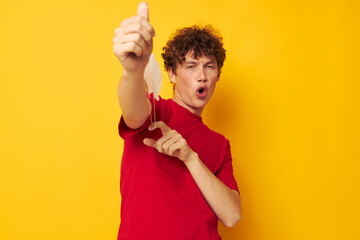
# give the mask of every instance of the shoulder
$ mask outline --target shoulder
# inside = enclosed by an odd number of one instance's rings
[[[217,140],[218,141],[220,141],[222,143],[228,143],[229,141],[224,135],[218,132],[213,130],[206,125],[204,124],[205,126],[208,130],[209,137],[210,137]]]
[[[225,156],[227,152],[231,151],[230,150],[230,143],[229,141],[223,134],[213,130],[214,129],[210,129],[207,125],[203,124],[202,130],[200,134],[202,135],[201,140],[202,138],[200,145],[206,146],[208,152],[209,151],[218,154],[218,156]],[[221,160],[224,157],[220,157]]]

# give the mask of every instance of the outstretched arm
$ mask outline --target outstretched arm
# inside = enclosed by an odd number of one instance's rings
[[[163,136],[157,141],[147,138],[144,139],[144,144],[150,147],[156,148],[160,153],[179,158],[185,164],[192,176],[207,202],[220,221],[227,227],[232,227],[240,220],[241,214],[241,209],[240,196],[238,192],[229,188],[210,171],[199,158],[197,153],[194,152],[188,145],[185,139],[176,131],[171,129],[163,122],[159,121],[150,125],[148,130],[153,131],[156,127],[161,129]]]
[[[144,72],[153,48],[153,38],[155,34],[153,27],[149,24],[149,12],[147,2],[141,2],[138,7],[137,15],[124,20],[119,28],[115,29],[115,33],[113,50],[123,67],[123,73],[118,86],[118,97],[124,120],[128,127],[135,129],[141,126],[148,117],[151,110],[151,105],[146,95],[144,83]]]

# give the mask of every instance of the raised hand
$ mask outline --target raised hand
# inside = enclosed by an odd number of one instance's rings
[[[143,140],[144,144],[150,147],[156,148],[159,152],[170,156],[177,157],[185,163],[190,159],[190,157],[194,152],[188,145],[185,139],[175,130],[173,130],[169,127],[162,121],[158,121],[151,124],[148,128],[151,132],[157,128],[160,128],[162,132],[163,136],[156,141],[154,139],[146,138]]]
[[[127,19],[123,20],[119,28],[115,29],[115,36],[113,39],[113,50],[115,54],[120,61],[124,68],[124,70],[130,73],[138,73],[144,71],[146,65],[148,61],[153,48],[153,38],[155,34],[153,27],[149,24],[149,10],[148,6],[146,2],[141,2],[138,7],[137,13],[138,14],[134,16]]]

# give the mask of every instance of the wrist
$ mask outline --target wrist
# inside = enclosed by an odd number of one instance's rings
[[[194,163],[199,160],[198,154],[196,152],[192,151],[191,152],[187,158],[183,161],[187,167],[188,167]]]
[[[131,80],[135,79],[139,79],[144,80],[144,71],[145,71],[144,69],[136,72],[131,71],[127,71],[125,68],[122,73],[123,78],[127,79],[131,79]]]

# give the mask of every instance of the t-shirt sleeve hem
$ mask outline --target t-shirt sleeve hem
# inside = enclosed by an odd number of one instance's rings
[[[121,137],[121,138],[126,139],[130,138],[142,132],[151,124],[152,120],[151,121],[151,116],[153,113],[151,112],[149,116],[143,124],[143,125],[136,129],[133,129],[127,126],[124,120],[123,116],[121,116],[118,126],[118,132]],[[149,95],[147,95],[148,99],[149,99],[152,106],[151,108],[153,111],[153,104],[155,104],[156,105],[156,109],[159,109],[160,105],[159,104],[160,101],[154,101],[153,93]],[[159,95],[160,100],[162,100],[160,96]]]
[[[147,118],[143,125],[136,129],[133,129],[127,126],[124,120],[123,116],[121,116],[118,127],[118,131],[121,138],[125,139],[130,138],[144,131],[151,123],[150,117]]]
[[[231,153],[230,144],[228,140],[226,140],[226,149],[227,147],[224,163],[223,161],[222,165],[218,171],[215,175],[228,187],[233,190],[235,190],[239,192],[239,189],[237,183],[235,179],[233,170]]]

